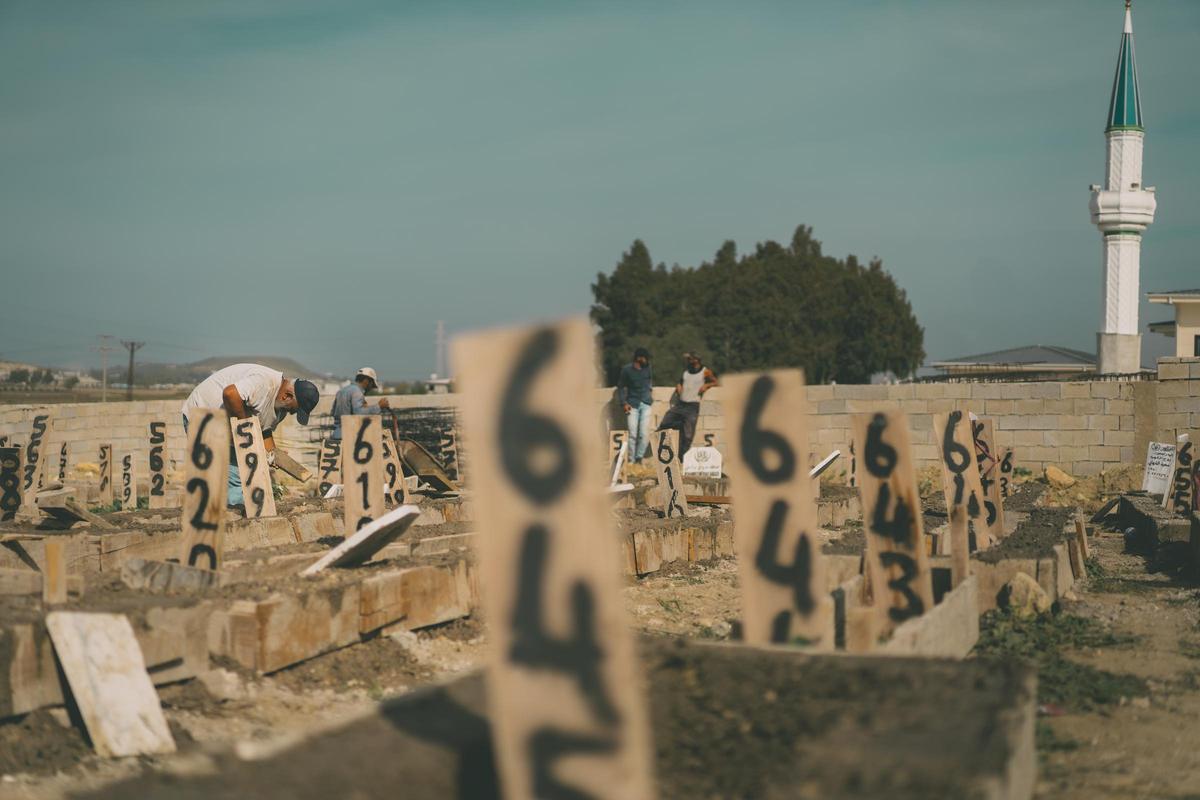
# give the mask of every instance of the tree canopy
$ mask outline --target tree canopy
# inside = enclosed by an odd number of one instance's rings
[[[674,383],[681,353],[697,349],[716,372],[803,366],[809,383],[866,383],[874,373],[889,371],[902,377],[911,374],[924,360],[923,334],[905,294],[877,258],[864,266],[852,254],[843,261],[824,254],[810,227],[798,226],[789,246],[772,241],[757,244],[753,253],[739,257],[734,242],[726,241],[711,260],[694,267],[654,265],[646,245],[637,239],[609,275],[600,272],[593,286],[592,320],[599,326],[604,371],[611,384],[636,347],[645,346],[660,365],[657,375],[666,383]]]

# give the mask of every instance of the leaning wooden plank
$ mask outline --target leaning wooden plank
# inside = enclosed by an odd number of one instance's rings
[[[0,447],[0,521],[8,521],[14,519],[18,511],[23,504],[22,493],[23,476],[22,472],[23,450],[19,447]]]
[[[428,566],[409,568],[373,576],[363,581],[360,588],[359,628],[361,633],[366,633],[391,624],[410,630],[450,621],[469,615],[472,608],[466,562],[460,561],[452,567]]]
[[[175,752],[175,745],[145,664],[142,653],[128,619],[122,615],[72,612],[52,612],[47,615],[46,624],[58,658],[93,745],[101,756],[120,757]]]
[[[221,572],[193,567],[173,562],[148,560],[140,558],[130,558],[121,565],[121,581],[129,588],[154,592],[198,592],[225,584],[228,578]]]
[[[285,452],[276,449],[272,466],[283,471],[301,483],[305,482],[311,477],[311,473],[301,464]]]
[[[60,523],[68,526],[80,522],[86,522],[95,528],[101,530],[115,530],[116,526],[106,520],[102,517],[87,510],[73,498],[75,491],[71,489],[62,489],[39,493],[37,500],[38,508]]]
[[[347,567],[364,563],[379,550],[403,534],[420,515],[420,509],[414,505],[405,505],[384,514],[365,526],[300,574],[307,576],[315,575],[330,567]]]
[[[18,596],[23,595],[35,595],[43,593],[44,589],[43,573],[27,569],[20,569],[0,568],[0,595]],[[65,588],[68,595],[82,596],[84,587],[83,575],[66,575],[65,580]]]

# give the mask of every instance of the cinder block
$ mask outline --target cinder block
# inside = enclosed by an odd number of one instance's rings
[[[1000,400],[1002,397],[1001,384],[993,383],[977,383],[971,385],[970,395],[973,400]]]
[[[1027,414],[1031,415],[1045,413],[1044,401],[1040,399],[1020,399],[1014,401],[1014,409],[1016,414]]]
[[[1014,413],[1014,409],[1016,401],[1012,400],[1005,400],[987,399],[984,405],[984,411],[987,416],[993,416],[1010,414]]]
[[[1045,399],[1062,399],[1062,387],[1060,383],[1054,382],[1039,382],[1030,384],[1030,390],[1029,395],[1032,398]]]
[[[1089,456],[1089,446],[1064,446],[1059,448],[1059,457],[1062,462],[1069,463],[1088,460]]]
[[[912,384],[899,384],[895,385],[888,385],[886,395],[888,400],[906,400],[914,398],[914,389]]]
[[[1135,447],[1123,447],[1120,448],[1122,464],[1131,464],[1135,463],[1134,458]]]
[[[1000,430],[1009,430],[1018,431],[1031,429],[1030,417],[1025,415],[1013,415],[1000,416],[996,421],[996,428]]]
[[[1118,447],[1102,445],[1093,445],[1089,447],[1089,456],[1091,460],[1111,462],[1117,462],[1120,458],[1120,452]]]
[[[822,400],[817,403],[817,413],[822,415],[827,414],[839,414],[848,412],[847,401],[843,399],[835,399],[831,400]]]
[[[1092,398],[1115,399],[1119,397],[1119,386],[1116,382],[1108,381],[1097,381],[1092,383]]]
[[[1190,377],[1190,368],[1188,364],[1184,363],[1173,363],[1169,362],[1165,359],[1160,359],[1158,366],[1158,380],[1163,381],[1186,379]]]
[[[807,398],[811,405],[822,400],[832,399],[834,395],[834,387],[830,385],[813,385],[807,387]]]
[[[1029,446],[1041,446],[1046,443],[1045,432],[1036,430],[1018,430],[1013,432],[1013,442],[1014,446],[1024,447]]]
[[[1043,446],[1032,446],[1021,450],[1022,458],[1026,458],[1033,461],[1052,462],[1057,462],[1060,458],[1060,448]]]
[[[1172,399],[1191,396],[1192,393],[1189,386],[1190,381],[1168,381],[1159,383],[1157,389],[1157,398],[1160,402],[1166,399]]]
[[[1111,399],[1105,401],[1105,406],[1104,413],[1117,415],[1134,413],[1134,404],[1132,400],[1127,400]]]
[[[1106,465],[1104,463],[1096,461],[1076,461],[1070,471],[1074,475],[1084,477],[1097,475],[1103,470]]]
[[[1174,411],[1192,413],[1200,412],[1200,397],[1193,396],[1177,398],[1173,401],[1174,405]]]
[[[1134,431],[1110,431],[1103,431],[1104,441],[1104,445],[1121,447],[1122,446],[1132,447],[1134,443]]]
[[[1029,428],[1033,430],[1049,430],[1058,428],[1058,417],[1053,415],[1046,415],[1035,415],[1030,417]]]
[[[1094,430],[1115,430],[1119,429],[1119,418],[1114,415],[1100,414],[1102,415],[1089,415],[1087,418],[1087,428]]]
[[[1028,383],[1007,383],[1001,385],[1001,398],[1015,400],[1031,398],[1030,386],[1032,385]]]
[[[1063,399],[1084,398],[1090,398],[1090,382],[1072,382],[1062,384],[1062,393],[1061,395]]]
[[[1070,414],[1074,413],[1074,401],[1069,399],[1049,399],[1042,401],[1044,404],[1044,413],[1053,414]]]

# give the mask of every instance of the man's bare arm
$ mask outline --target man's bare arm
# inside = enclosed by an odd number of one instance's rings
[[[243,399],[234,384],[230,384],[222,391],[223,406],[228,414],[239,419],[244,419],[250,416],[247,410]]]

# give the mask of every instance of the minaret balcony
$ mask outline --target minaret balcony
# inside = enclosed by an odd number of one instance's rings
[[[1147,187],[1118,191],[1093,189],[1091,196],[1090,207],[1092,223],[1105,232],[1119,230],[1142,231],[1153,222],[1156,208],[1155,187]]]

